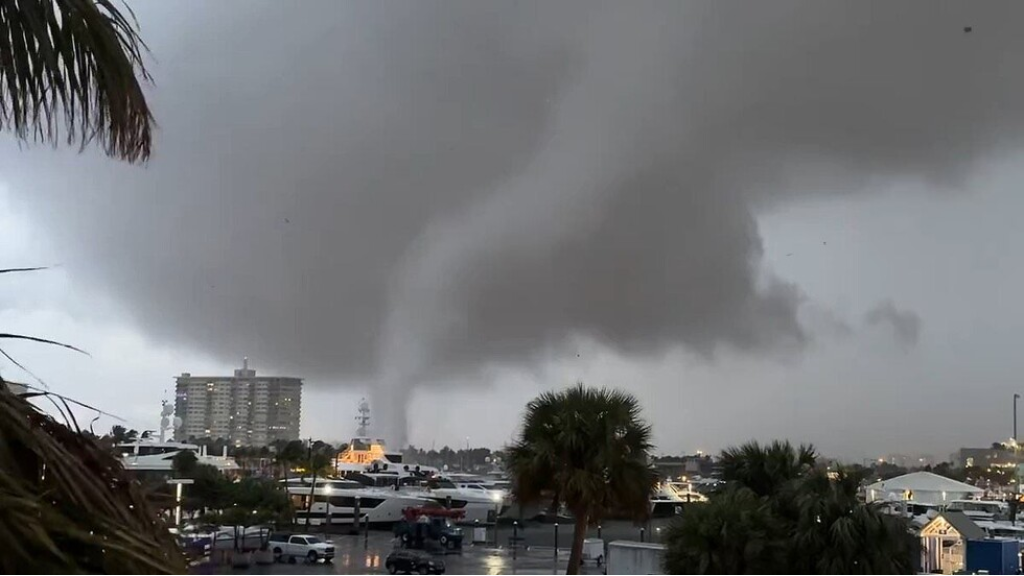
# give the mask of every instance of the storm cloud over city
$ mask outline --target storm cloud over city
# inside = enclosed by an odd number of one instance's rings
[[[1024,324],[1018,299],[1024,280],[1015,215],[1024,205],[1014,190],[1024,132],[1023,5],[1007,3],[928,5],[922,2],[513,3],[448,1],[396,3],[275,2],[140,4],[134,7],[151,53],[152,104],[159,125],[152,159],[142,167],[108,161],[101,153],[0,140],[0,219],[13,234],[0,256],[11,265],[60,263],[60,268],[1,287],[8,321],[98,350],[93,360],[19,348],[55,388],[139,419],[141,399],[119,391],[142,385],[154,399],[177,372],[235,365],[246,355],[260,371],[301,375],[321,406],[304,407],[303,428],[319,436],[348,437],[358,395],[369,396],[379,433],[394,444],[460,443],[465,435],[497,445],[509,438],[523,402],[536,391],[582,381],[632,388],[645,404],[664,450],[710,448],[762,435],[812,438],[837,453],[859,456],[881,450],[952,450],[958,437],[932,430],[932,415],[968,414],[965,435],[980,442],[1010,433],[1004,406],[1024,365],[1014,349]],[[102,349],[117,338],[137,338],[138,360],[165,381],[145,384],[111,367],[120,360]],[[86,363],[92,371],[117,375],[83,392],[69,378]],[[453,419],[432,437],[416,415],[439,410]],[[455,397],[466,398],[470,411],[444,412]],[[915,415],[898,408],[907,402],[928,406]],[[897,446],[885,444],[895,429],[907,433]],[[817,420],[838,413],[838,430]],[[488,418],[510,405],[510,416]]]

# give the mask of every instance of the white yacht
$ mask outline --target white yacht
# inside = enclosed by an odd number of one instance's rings
[[[709,501],[705,495],[694,489],[692,482],[672,481],[668,481],[663,484],[666,491],[670,491],[681,500],[686,503],[703,503]]]
[[[172,470],[172,463],[175,456],[182,451],[192,451],[196,456],[197,464],[210,465],[224,473],[235,472],[240,469],[235,459],[225,456],[211,456],[206,453],[204,448],[197,445],[149,438],[142,438],[134,441],[119,444],[115,447],[121,457],[122,463],[126,469],[142,475],[170,476]]]
[[[425,500],[451,509],[464,511],[464,516],[459,522],[470,524],[494,522],[495,518],[503,513],[507,507],[504,494],[498,492],[480,488],[461,488],[446,478],[437,476],[427,477],[411,474],[405,474],[403,470],[386,471],[349,474],[346,478],[366,486],[382,490],[387,490]]]
[[[308,477],[282,480],[295,508],[296,523],[305,523],[310,495],[312,490],[313,502],[309,515],[309,525],[336,524],[353,524],[356,513],[356,502],[358,498],[359,516],[371,525],[392,524],[402,519],[405,508],[436,505],[434,501],[411,494],[402,493],[393,489],[372,487],[353,480],[333,478],[317,478],[314,486],[313,479]]]
[[[439,505],[466,512],[461,522],[473,523],[477,521],[483,523],[492,522],[505,508],[504,495],[481,487],[462,489],[450,481],[439,476],[440,471],[434,467],[404,461],[401,453],[388,450],[383,439],[368,436],[370,417],[369,405],[364,399],[360,403],[356,420],[359,424],[358,436],[352,439],[347,448],[337,455],[335,467],[336,474],[348,481],[356,482],[365,489],[375,490],[378,497],[386,496],[390,499],[410,498],[416,502],[398,507],[398,517],[379,520],[385,522],[398,521],[403,508],[411,506]]]
[[[159,435],[156,437],[144,435],[138,439],[116,445],[115,450],[119,453],[124,468],[134,472],[139,476],[168,477],[172,474],[174,457],[182,451],[189,451],[196,455],[197,464],[212,466],[223,473],[237,472],[240,468],[234,459],[227,456],[227,448],[225,447],[222,456],[209,456],[205,448],[194,444],[165,440],[168,432],[181,427],[181,418],[172,417],[173,406],[165,401],[162,402]]]
[[[1024,526],[1014,525],[1007,521],[990,521],[980,520],[975,523],[986,532],[990,538],[996,538],[1011,539],[1020,541],[1024,541]]]
[[[445,477],[435,477],[424,479],[410,478],[403,483],[402,490],[420,493],[449,508],[462,510],[466,513],[461,521],[468,524],[481,523],[492,523],[507,509],[506,494],[477,485],[470,487],[461,487]]]
[[[656,487],[650,499],[651,515],[654,517],[667,517],[677,515],[682,512],[682,506],[686,504],[686,500],[682,499],[667,483],[661,482]]]
[[[378,473],[382,472],[395,473],[401,475],[411,475],[428,476],[437,474],[439,470],[434,467],[412,463],[403,462],[403,455],[398,452],[389,451],[382,439],[362,436],[354,438],[349,442],[348,447],[337,455],[336,462],[336,470],[339,475],[356,472],[371,472]]]
[[[1002,520],[1008,517],[1009,510],[1009,506],[1006,502],[994,500],[953,500],[946,505],[946,509],[951,510],[958,510],[962,512],[973,520],[980,521]]]

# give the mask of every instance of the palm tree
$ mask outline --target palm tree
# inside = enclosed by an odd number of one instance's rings
[[[609,510],[623,511],[639,521],[650,513],[649,498],[658,478],[649,463],[651,429],[640,417],[640,404],[634,396],[620,391],[588,388],[581,383],[568,389],[544,393],[528,404],[520,438],[508,451],[508,467],[513,479],[513,495],[522,504],[553,501],[557,504],[565,504],[576,520],[567,574],[578,574],[583,541],[588,526],[600,521]]]
[[[22,140],[87,144],[98,142],[110,156],[133,162],[147,160],[151,151],[153,119],[140,82],[150,80],[142,61],[146,46],[138,36],[133,14],[126,8],[127,17],[108,0],[0,0],[0,96],[0,130],[8,130]]]
[[[4,514],[0,516],[0,526],[10,544],[0,558],[0,569],[5,572],[76,573],[183,573],[187,567],[173,537],[143,492],[143,488],[123,467],[115,454],[98,443],[96,439],[80,432],[71,418],[66,425],[41,412],[26,399],[11,392],[4,380],[0,378],[0,479],[4,494]]]
[[[911,534],[904,520],[884,513],[876,506],[862,504],[858,499],[858,490],[863,477],[841,469],[837,471],[834,478],[829,478],[825,470],[814,469],[800,481],[796,499],[797,506],[792,539],[790,569],[797,573],[845,574],[868,573],[906,574],[914,572],[912,559],[917,555],[917,540]]]
[[[768,504],[746,487],[728,489],[705,504],[688,508],[683,521],[674,522],[666,532],[664,540],[666,547],[664,562],[666,574],[772,574],[784,572],[785,548],[779,540],[780,527]]]
[[[707,506],[693,509],[676,521],[667,533],[666,570],[670,573],[911,573],[917,544],[903,520],[883,514],[876,506],[859,503],[857,493],[862,477],[838,468],[831,477],[827,470],[817,465],[813,448],[809,446],[794,447],[785,441],[763,446],[754,442],[725,450],[721,456],[722,476],[730,483],[724,492],[712,496]]]
[[[747,487],[760,497],[770,497],[776,495],[794,481],[802,477],[815,465],[817,457],[812,445],[802,445],[795,449],[788,441],[774,441],[770,444],[762,446],[755,440],[741,446],[728,448],[721,453],[720,460],[722,479],[728,482]]]
[[[307,473],[312,474],[312,479],[306,513],[305,525],[308,529],[315,495],[316,481],[318,476],[325,476],[330,472],[333,455],[333,449],[326,451],[322,449],[316,451],[312,445],[309,449],[307,458],[304,463],[304,467]]]
[[[142,494],[140,486],[125,471],[116,457],[93,438],[81,432],[71,416],[65,416],[66,426],[43,414],[0,380],[0,445],[0,478],[5,492],[5,515],[0,524],[12,545],[0,562],[5,571],[134,573],[138,572],[179,573],[186,569],[174,540]],[[139,80],[149,80],[141,58],[145,49],[134,24],[107,0],[0,0],[0,128],[23,140],[88,144],[98,141],[109,155],[132,162],[148,159],[151,149],[153,120]],[[19,339],[78,348],[31,336],[3,333],[2,339]]]
[[[306,454],[301,441],[295,440],[277,444],[279,449],[275,457],[275,463],[282,468],[282,475],[287,482],[289,469],[302,460]]]

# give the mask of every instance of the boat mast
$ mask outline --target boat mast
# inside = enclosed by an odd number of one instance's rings
[[[370,420],[370,408],[367,401],[364,397],[360,402],[358,410],[359,415],[355,419],[358,424],[357,437],[368,437],[368,432]]]

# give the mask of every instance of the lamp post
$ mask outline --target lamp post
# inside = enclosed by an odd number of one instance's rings
[[[181,505],[183,490],[183,485],[188,484],[194,484],[194,479],[186,479],[174,479],[168,480],[168,484],[175,484],[175,525],[180,527],[181,521]]]
[[[554,556],[557,561],[558,555],[558,539],[559,525],[556,521],[554,524]]]
[[[1017,441],[1017,402],[1020,397],[1020,393],[1014,393],[1013,398],[1013,437],[1015,444]]]

